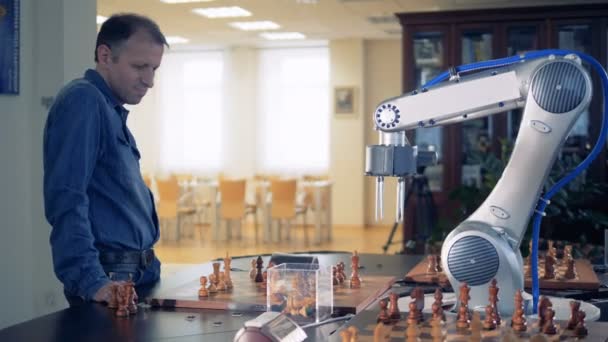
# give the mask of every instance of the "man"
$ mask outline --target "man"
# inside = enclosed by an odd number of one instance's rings
[[[142,179],[139,166],[140,155],[133,137],[126,124],[128,112],[122,105],[139,103],[153,83],[155,71],[160,65],[166,40],[158,26],[148,18],[132,14],[114,15],[103,24],[98,34],[95,52],[96,68],[87,70],[83,78],[72,81],[59,92],[47,118],[44,134],[44,197],[46,218],[52,227],[50,239],[55,273],[64,286],[64,292],[71,306],[88,301],[107,302],[110,298],[112,283],[132,279],[138,291],[155,283],[160,277],[160,262],[155,256],[152,248],[159,237],[159,226],[152,195]]]

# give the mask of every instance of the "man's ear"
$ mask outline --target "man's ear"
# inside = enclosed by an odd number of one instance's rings
[[[96,52],[99,63],[100,64],[108,64],[111,62],[112,56],[112,52],[108,46],[104,44],[102,44],[97,47]]]

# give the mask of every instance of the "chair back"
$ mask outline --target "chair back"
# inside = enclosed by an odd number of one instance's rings
[[[147,187],[151,189],[152,185],[152,180],[151,176],[147,174],[143,174],[142,176],[143,180]]]
[[[157,213],[160,218],[172,218],[177,216],[177,212],[178,202],[180,191],[177,177],[170,177],[167,179],[156,179],[156,183],[159,196],[159,201],[157,207]]]
[[[271,186],[270,190],[272,195],[271,216],[274,219],[287,219],[294,218],[296,214],[296,179],[290,180],[271,180]]]
[[[246,181],[243,179],[236,180],[224,179],[219,179],[219,190],[221,197],[220,217],[227,219],[235,219],[243,217],[245,210],[245,199]]]

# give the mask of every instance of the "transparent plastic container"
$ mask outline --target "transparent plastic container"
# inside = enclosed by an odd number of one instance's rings
[[[270,267],[267,272],[267,311],[282,312],[300,325],[323,321],[331,316],[333,312],[333,285],[331,268],[321,266],[317,264],[302,264],[286,263]]]

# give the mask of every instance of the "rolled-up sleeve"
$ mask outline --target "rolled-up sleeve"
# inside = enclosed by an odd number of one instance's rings
[[[44,133],[43,159],[44,165],[44,197],[45,215],[52,228],[50,238],[55,274],[64,285],[67,292],[91,300],[96,292],[109,281],[99,262],[99,251],[95,248],[89,213],[89,200],[87,191],[98,157],[102,153],[101,138],[101,118],[96,90],[90,86],[74,87],[68,96],[60,96],[49,113]]]

